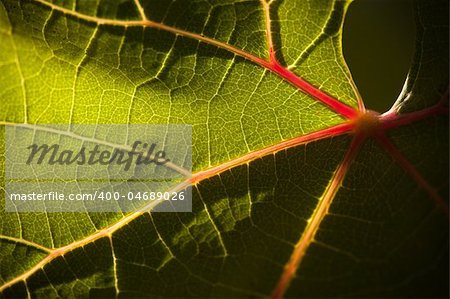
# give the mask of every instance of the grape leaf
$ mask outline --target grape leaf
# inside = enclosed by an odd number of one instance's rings
[[[193,176],[186,181],[193,186],[193,213],[7,213],[2,206],[0,222],[0,291],[3,297],[268,297],[367,297],[448,297],[448,1],[416,1],[417,37],[416,53],[404,89],[389,111],[381,114],[366,110],[344,61],[341,48],[342,23],[350,1],[236,0],[219,1],[211,0],[88,1],[2,0],[0,4],[0,119],[2,139],[5,126],[18,125],[38,130],[41,124],[176,123],[193,124]],[[0,164],[3,171],[5,146],[1,142]],[[1,174],[3,199],[5,175]]]

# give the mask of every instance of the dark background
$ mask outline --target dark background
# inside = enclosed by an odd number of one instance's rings
[[[408,72],[414,50],[415,36],[415,25],[413,8],[414,0],[356,0],[350,5],[344,25],[343,40],[344,55],[351,72],[367,108],[380,112],[386,112],[394,102],[401,91]]]

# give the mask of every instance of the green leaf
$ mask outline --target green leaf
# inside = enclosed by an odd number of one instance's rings
[[[6,213],[2,199],[0,223],[0,291],[3,297],[250,297],[343,297],[447,297],[448,289],[448,1],[417,1],[416,13],[418,21],[416,54],[403,91],[391,110],[383,114],[367,112],[343,59],[341,45],[342,23],[350,1],[237,0],[221,1],[208,0],[89,1],[1,0],[0,5],[0,123],[3,127],[19,125],[33,129],[49,123],[74,124],[142,124],[193,124],[193,176],[186,181],[193,185],[193,213]],[[5,145],[0,143],[1,188],[4,199]]]
[[[440,99],[440,95],[448,89],[448,75],[449,39],[447,37],[449,33],[448,20],[448,14],[439,11],[448,7],[448,3],[440,3],[440,5],[433,5],[424,1],[418,1],[416,4],[416,34],[417,38],[414,58],[406,81],[402,92],[394,105],[395,109],[404,112],[409,112],[422,109],[433,105]]]

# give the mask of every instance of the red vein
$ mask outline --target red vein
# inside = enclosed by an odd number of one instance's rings
[[[403,170],[413,178],[420,187],[425,190],[433,201],[449,216],[449,205],[425,179],[421,175],[417,170],[403,155],[389,139],[385,134],[380,134],[375,138],[379,143],[391,156],[400,166]]]
[[[314,240],[315,235],[331,204],[344,179],[344,178],[364,139],[361,135],[356,135],[353,140],[341,163],[337,169],[333,177],[319,202],[302,235],[300,239],[296,245],[288,263],[285,265],[284,270],[272,294],[272,298],[282,298],[302,261],[309,246]]]
[[[353,118],[357,116],[358,112],[357,110],[341,102],[327,94],[279,64],[277,61],[268,61],[223,42],[194,33],[149,20],[138,20],[134,21],[114,20],[95,17],[87,15],[61,7],[43,0],[35,0],[35,1],[62,13],[90,22],[102,25],[123,26],[127,27],[136,26],[149,27],[170,32],[174,34],[187,37],[201,41],[206,43],[226,50],[266,68],[272,72],[280,76],[290,83],[304,92],[330,108],[337,113],[347,118]]]
[[[0,293],[9,287],[10,287],[20,281],[25,281],[31,276],[53,260],[77,249],[85,246],[90,243],[105,237],[111,238],[112,234],[143,214],[149,211],[159,203],[157,202],[152,202],[137,211],[126,216],[109,226],[97,231],[81,240],[78,240],[60,248],[50,249],[37,244],[33,244],[32,242],[23,240],[21,243],[30,246],[35,246],[33,247],[41,246],[40,249],[48,251],[49,253],[45,258],[23,273],[0,286]],[[176,192],[185,189],[188,185],[185,181],[170,190],[169,192]],[[13,238],[6,236],[1,237],[5,239],[13,239]]]
[[[176,35],[188,37],[221,48],[240,56],[257,64],[264,65],[268,63],[267,61],[224,42],[198,34],[173,27],[160,23],[149,20],[114,20],[91,16],[68,9],[43,0],[33,0],[52,9],[73,17],[100,25],[105,25],[129,27],[148,27],[167,31]]]
[[[264,64],[264,67],[277,74],[290,83],[304,92],[330,108],[337,113],[347,118],[352,119],[358,116],[358,112],[355,108],[350,107],[329,95],[298,76],[287,68],[281,65],[276,58],[276,51],[274,47],[271,29],[270,8],[271,2],[267,2],[267,0],[260,0],[264,10],[267,44],[269,52],[269,62]],[[358,105],[362,111],[365,111],[364,104],[361,105],[360,97],[358,95]]]
[[[439,103],[431,107],[422,110],[404,114],[398,114],[395,112],[390,111],[387,113],[382,115],[381,118],[382,126],[381,124],[382,129],[387,130],[401,126],[411,124],[411,123],[425,119],[431,116],[442,115],[448,115],[450,110],[441,103],[443,102],[439,102]]]
[[[412,93],[408,93],[402,100],[398,99],[397,99],[391,108],[386,112],[382,115],[387,119],[392,119],[400,115],[399,112],[403,104],[408,101],[408,100]],[[447,89],[442,95],[439,101],[434,105],[431,107],[438,106],[445,106],[445,102],[448,102],[449,96],[449,89],[447,86]],[[403,90],[400,96],[401,96],[407,93]]]
[[[346,133],[357,134],[351,146],[326,190],[303,235],[297,244],[289,262],[286,266],[282,277],[272,295],[275,299],[281,297],[287,288],[301,261],[307,248],[313,240],[314,236],[334,197],[358,149],[364,135],[369,135],[363,130],[358,130],[359,126],[364,126],[364,122],[348,121],[348,122],[288,140],[248,154],[230,161],[195,174],[185,182],[181,184],[180,188],[184,188],[189,184],[195,184],[202,180],[218,174],[231,168],[251,161],[260,157],[293,147],[322,139],[341,135]],[[411,123],[442,112],[443,106],[436,106],[416,112],[399,116],[393,115],[388,117],[384,116],[380,119],[382,128],[377,131],[378,140],[399,163],[430,195],[448,214],[448,205],[389,141],[383,134],[385,130],[404,124]],[[52,252],[30,269],[13,279],[0,286],[0,292],[20,281],[24,281],[29,277],[56,258],[101,238],[111,236],[111,234],[143,214],[143,210],[125,216],[117,222],[87,237],[57,249],[44,249]],[[0,125],[12,125],[11,123],[0,121]],[[23,244],[33,246],[24,240]],[[13,238],[4,236],[4,238]]]
[[[270,62],[226,43],[194,33],[145,19],[145,14],[138,0],[134,0],[143,20],[133,21],[114,20],[95,17],[87,15],[61,7],[43,0],[34,0],[52,9],[77,18],[100,25],[149,27],[167,31],[177,35],[189,37],[226,50],[255,63],[278,75],[293,85],[346,118],[353,119],[358,118],[363,111],[359,111],[341,102],[299,77],[277,62],[273,45],[270,23],[269,3],[263,0],[266,23],[266,30]],[[362,135],[357,135],[355,138],[322,197],[294,251],[286,266],[277,286],[272,294],[273,298],[281,298],[298,268],[307,249],[312,242],[321,222],[325,216],[334,197],[342,183],[351,163],[356,155],[363,140]],[[348,122],[343,124],[285,141],[261,150],[258,150],[210,169],[194,174],[186,183],[193,184],[231,168],[277,151],[325,138],[340,135],[352,131],[355,127],[355,122]],[[110,237],[112,233],[138,217],[144,212],[140,211],[130,214],[114,224],[95,233],[83,239],[57,249],[52,250],[50,254],[33,267],[19,276],[1,286],[0,292],[19,281],[25,280],[34,273],[59,256],[105,236]],[[380,135],[377,139],[394,158],[430,195],[441,207],[445,207],[448,214],[448,205],[389,141],[384,135]],[[448,113],[448,109],[444,111],[441,105],[399,116],[394,113],[387,113],[381,117],[382,131],[416,121],[440,113]],[[360,109],[365,108],[359,102]]]
[[[207,170],[196,173],[189,179],[179,185],[172,190],[184,189],[189,185],[197,183],[202,180],[220,173],[238,165],[249,162],[257,158],[265,155],[272,154],[278,151],[302,144],[351,132],[354,125],[351,123],[345,123],[328,128],[302,136],[288,140],[261,150],[255,151],[243,156]],[[144,212],[149,210],[148,205],[139,211],[128,215],[117,222],[86,237],[86,238],[79,240],[57,249],[47,249],[51,253],[42,260],[31,268],[20,275],[0,286],[0,292],[20,281],[24,281],[36,272],[55,259],[87,244],[104,237],[110,237],[113,233],[143,214]],[[10,238],[5,235],[3,238]],[[25,241],[21,243],[28,244]]]
[[[206,178],[214,176],[226,170],[242,164],[247,163],[260,157],[275,153],[279,151],[325,138],[328,138],[341,135],[352,131],[354,127],[354,123],[345,123],[318,131],[281,142],[263,149],[254,151],[235,159],[203,171],[201,171],[193,175],[189,180],[189,182],[194,184]]]
[[[330,108],[337,113],[349,119],[353,119],[357,117],[359,113],[357,110],[341,102],[319,89],[282,66],[278,62],[274,62],[267,66],[268,69],[277,74],[284,79],[304,92]]]
[[[355,138],[326,190],[306,229],[296,246],[294,251],[272,296],[276,298],[282,297],[300,264],[305,253],[312,241],[316,232],[344,178],[347,171],[363,139],[363,134],[358,134]],[[360,132],[357,130],[358,122],[350,121],[345,123],[291,139],[263,149],[255,151],[243,156],[204,171],[198,172],[185,182],[181,184],[183,188],[190,184],[194,184],[209,177],[216,175],[233,167],[246,163],[263,156],[285,149],[322,139],[349,133]],[[57,249],[46,249],[52,252],[34,266],[25,272],[0,286],[0,292],[20,281],[24,281],[56,258],[96,240],[105,237],[109,237],[116,231],[144,213],[142,210],[128,215],[117,222],[87,237]],[[377,139],[392,156],[416,181],[421,187],[425,189],[436,202],[448,214],[448,205],[422,177],[417,171],[402,155],[383,134],[385,130],[380,130]],[[389,125],[385,129],[396,127],[405,119],[410,123],[435,114],[436,106],[431,108],[397,117],[403,120]],[[396,120],[395,116],[383,122]],[[10,123],[0,122],[4,125]],[[30,245],[25,240],[24,244]]]
[[[55,249],[51,249],[49,254],[39,262],[31,268],[24,272],[20,275],[7,282],[0,286],[0,292],[2,292],[9,287],[21,281],[25,281],[27,279],[32,275],[43,268],[47,264],[55,259],[83,246],[106,236],[111,236],[112,232],[117,230],[124,225],[137,217],[142,213],[136,213],[129,215],[134,217],[133,218],[127,217],[122,218],[122,219],[109,227],[102,229],[91,235],[81,240],[74,242],[62,247]]]

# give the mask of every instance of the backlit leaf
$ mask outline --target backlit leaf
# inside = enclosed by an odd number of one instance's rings
[[[193,213],[7,213],[2,200],[0,217],[0,292],[3,297],[284,297],[447,297],[448,289],[448,1],[417,1],[417,50],[403,91],[391,110],[381,115],[366,111],[343,58],[341,46],[342,24],[350,1],[338,0],[260,0],[127,0],[119,1],[1,0],[0,5],[0,135],[4,138],[4,127],[18,125],[37,130],[45,124],[73,124],[193,124],[193,175],[187,182],[193,185]],[[0,158],[2,199],[5,192],[5,145],[0,143]]]

